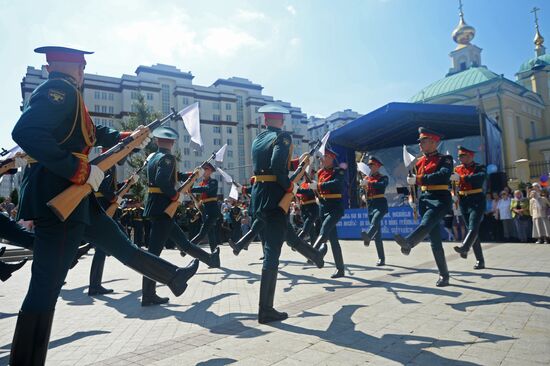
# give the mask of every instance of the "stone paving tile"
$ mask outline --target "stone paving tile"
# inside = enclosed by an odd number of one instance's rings
[[[257,324],[256,317],[260,270],[259,245],[255,244],[236,258],[226,246],[222,248],[223,269],[207,269],[203,265],[183,296],[175,299],[165,286],[159,286],[158,294],[171,297],[169,305],[147,308],[139,306],[141,277],[108,257],[104,278],[107,286],[116,289],[113,295],[90,298],[85,293],[91,256],[87,256],[69,275],[57,307],[47,364],[58,365],[251,365],[293,364],[346,365],[363,364],[386,365],[478,365],[493,364],[512,365],[523,359],[526,365],[549,364],[550,324],[550,273],[546,270],[550,257],[550,246],[507,244],[484,244],[488,268],[484,271],[472,271],[472,260],[463,261],[451,250],[452,243],[446,244],[452,286],[440,289],[433,286],[437,276],[429,244],[421,243],[408,258],[401,255],[395,242],[386,243],[387,267],[373,267],[375,255],[373,250],[351,241],[343,241],[344,255],[348,262],[347,277],[335,280],[329,278],[334,266],[329,252],[326,268],[320,270],[305,264],[298,254],[284,247],[275,303],[277,308],[289,312],[290,318],[282,323],[266,326]],[[16,315],[28,282],[30,265],[0,286],[0,365],[6,365]],[[164,258],[183,265],[189,262],[174,251],[165,251]]]

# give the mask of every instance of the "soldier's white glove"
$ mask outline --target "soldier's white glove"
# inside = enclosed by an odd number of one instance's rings
[[[407,181],[408,185],[415,185],[416,183],[416,175],[412,175],[407,177]]]
[[[458,200],[458,197],[454,195],[452,197],[452,201],[455,202],[459,201]]]
[[[450,180],[454,182],[458,182],[460,179],[460,175],[456,173],[454,173],[450,176]]]
[[[150,132],[147,136],[139,146],[137,146],[137,149],[143,149],[148,145],[151,140],[151,134]],[[130,136],[135,137],[135,135],[141,134],[143,129],[147,128],[146,127],[142,125],[141,125],[137,127],[137,128],[132,134],[132,135]]]
[[[100,185],[104,178],[104,172],[96,165],[91,165],[90,169],[90,173],[86,183],[90,185],[93,190],[94,191],[98,191]]]
[[[361,185],[364,187],[367,187],[368,185],[368,178],[366,177],[361,181]]]
[[[294,195],[296,195],[299,188],[299,185],[295,183],[290,183],[294,186],[293,187],[292,191]]]
[[[200,168],[197,168],[197,172],[198,176],[203,176],[203,175],[205,171],[202,167],[198,167]]]
[[[185,196],[185,195],[180,192],[179,197],[178,195],[178,199],[177,199],[180,204],[183,203]]]
[[[308,184],[308,188],[312,190],[317,190],[318,186],[318,183],[316,181],[312,181],[312,182]]]
[[[123,202],[123,198],[119,196],[118,195],[116,201],[119,206],[121,206]]]
[[[26,159],[21,157],[17,157],[17,155],[14,159],[15,167],[18,168],[22,168],[26,167],[28,163]]]
[[[413,199],[409,198],[408,203],[410,207],[414,209],[416,207],[415,203]]]

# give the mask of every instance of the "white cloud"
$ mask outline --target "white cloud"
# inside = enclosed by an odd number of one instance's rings
[[[289,42],[291,46],[296,47],[300,45],[301,43],[301,39],[297,37],[291,38]]]
[[[294,16],[296,15],[296,10],[294,6],[290,5],[289,4],[286,8],[287,11]]]
[[[254,21],[261,20],[265,19],[265,15],[264,13],[247,10],[239,9],[237,11],[237,18],[244,21]]]
[[[233,55],[238,49],[245,47],[262,47],[263,43],[251,35],[243,31],[224,27],[217,28],[208,29],[206,36],[202,42],[202,46],[206,49],[214,52],[220,55],[225,56]]]

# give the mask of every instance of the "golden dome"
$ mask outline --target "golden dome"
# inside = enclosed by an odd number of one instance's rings
[[[538,25],[536,29],[536,34],[534,40],[534,44],[538,47],[542,46],[544,42],[544,38],[543,37],[540,33],[538,27]]]
[[[452,37],[455,42],[460,45],[468,45],[475,36],[475,28],[469,25],[464,21],[464,17],[462,11],[460,13],[460,18],[459,23],[452,33]]]

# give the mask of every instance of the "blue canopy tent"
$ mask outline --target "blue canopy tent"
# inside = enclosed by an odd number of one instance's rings
[[[418,128],[422,126],[441,132],[445,135],[444,139],[448,140],[468,136],[481,136],[483,142],[482,147],[490,146],[491,149],[484,148],[484,164],[494,164],[499,168],[501,167],[502,145],[499,127],[473,106],[407,103],[397,103],[393,102],[377,109],[357,119],[338,129],[331,132],[329,142],[338,153],[340,162],[346,162],[348,166],[347,180],[350,188],[344,198],[348,207],[353,206],[353,202],[357,202],[356,193],[356,171],[355,152],[371,151],[406,145],[415,144],[418,137]]]

